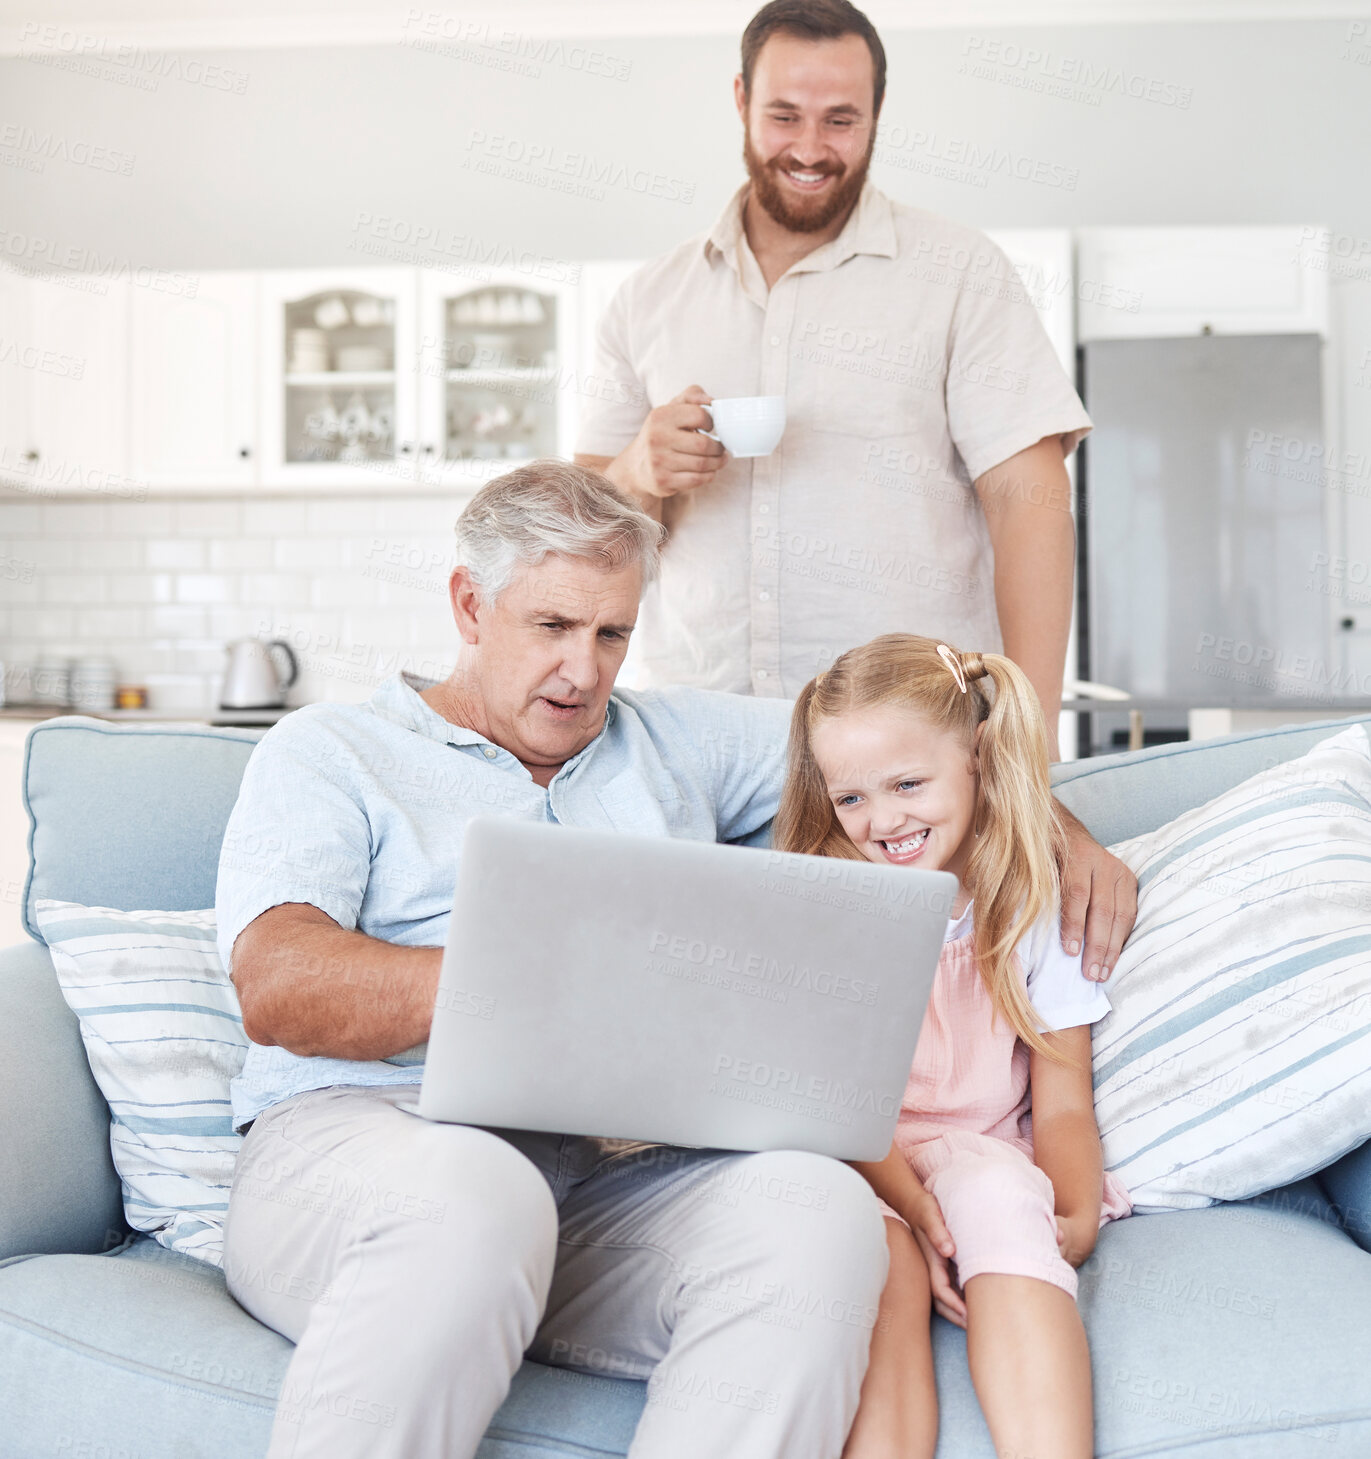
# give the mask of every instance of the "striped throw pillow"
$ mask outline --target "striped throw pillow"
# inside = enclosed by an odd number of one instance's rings
[[[1096,1109],[1106,1165],[1124,1181],[1139,1212],[1197,1207],[1272,1190],[1322,1167],[1371,1137],[1371,744],[1358,724],[1321,742],[1301,758],[1268,769],[1158,830],[1111,847],[1139,878],[1139,918],[1106,989],[1114,1009],[1093,1028],[1093,1060]]]
[[[128,1224],[168,1247],[222,1266],[222,1236],[235,1158],[243,1137],[232,1132],[229,1084],[241,1067],[248,1047],[235,991],[217,956],[215,911],[126,911],[43,898],[36,902],[36,919],[48,945],[63,996],[77,1017],[92,1073],[110,1108],[112,1158],[121,1181]]]

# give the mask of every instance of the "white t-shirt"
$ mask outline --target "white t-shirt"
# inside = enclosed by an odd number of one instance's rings
[[[1082,953],[1069,957],[1062,948],[1058,916],[1050,913],[1040,918],[1020,941],[1016,949],[1026,974],[1027,992],[1040,1021],[1038,1032],[1056,1031],[1093,1023],[1110,1013],[1111,1007],[1103,985],[1086,978],[1082,970]],[[969,934],[973,929],[972,915],[973,903],[969,902],[961,915],[950,920],[944,935],[944,943]]]

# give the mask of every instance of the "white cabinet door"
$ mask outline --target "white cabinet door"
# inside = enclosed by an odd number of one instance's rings
[[[641,259],[590,260],[582,266],[580,283],[579,320],[576,354],[576,367],[587,391],[594,387],[590,382],[594,369],[596,338],[601,317],[619,286],[646,261]]]
[[[1072,239],[1069,229],[1024,229],[1020,230],[986,230],[986,235],[1005,252],[1014,268],[1026,295],[1035,306],[1053,347],[1070,378],[1075,379],[1074,288]]]
[[[0,272],[0,482],[24,486],[37,459],[37,450],[33,432],[34,422],[33,370],[31,366],[35,344],[33,329],[33,288],[29,276],[4,267]]]
[[[578,326],[575,350],[575,377],[570,397],[576,415],[572,431],[572,452],[581,415],[598,399],[618,400],[620,387],[597,371],[597,344],[600,322],[609,304],[624,281],[645,263],[643,259],[591,260],[582,265],[578,306]]]
[[[1078,338],[1082,342],[1107,339],[1176,337],[1209,332],[1221,334],[1328,333],[1328,260],[1315,247],[1322,230],[1308,227],[1223,227],[1086,229],[1077,233]]]
[[[577,286],[527,273],[482,268],[465,275],[446,270],[421,270],[419,277],[419,459],[421,480],[470,490],[524,460],[571,454],[576,418],[575,358],[579,299]]]
[[[272,272],[259,275],[261,484],[274,487],[385,490],[414,483],[417,452],[417,271],[409,268],[365,268]]]
[[[134,289],[130,309],[131,477],[155,487],[249,486],[256,478],[257,282],[254,273],[201,273],[194,295],[172,294],[144,288]]]
[[[79,275],[40,275],[0,271],[0,479],[41,496],[88,491],[127,494],[127,390],[126,345],[128,289],[126,282]]]
[[[32,343],[39,348],[41,364],[33,370],[33,479],[38,492],[87,492],[121,494],[127,492],[127,331],[129,286],[125,281],[75,275],[35,277],[32,282]]]

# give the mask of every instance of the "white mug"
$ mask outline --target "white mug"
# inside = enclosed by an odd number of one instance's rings
[[[701,432],[722,443],[733,456],[740,458],[768,456],[781,439],[786,423],[785,400],[783,396],[715,398],[705,408],[710,412],[713,429]]]

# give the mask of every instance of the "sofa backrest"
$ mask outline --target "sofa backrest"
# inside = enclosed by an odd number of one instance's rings
[[[1145,750],[1069,762],[1053,767],[1053,782],[1058,799],[1084,823],[1100,843],[1107,846],[1156,829],[1187,810],[1204,803],[1263,770],[1305,754],[1315,744],[1356,723],[1366,724],[1371,734],[1371,716],[1360,714],[1343,718],[1263,729],[1221,738],[1164,745]]]
[[[35,898],[43,896],[124,909],[189,910],[213,906],[220,844],[247,760],[264,730],[177,724],[145,725],[66,715],[40,724],[28,736],[23,770],[25,803],[30,817],[30,869],[25,891],[24,920],[31,937],[39,937],[32,914]],[[1067,763],[1052,770],[1059,797],[1105,845],[1151,830],[1269,766],[1299,756],[1317,742],[1356,720],[1343,718]],[[1356,717],[1371,726],[1371,716]]]
[[[120,723],[73,714],[38,723],[27,738],[22,772],[24,801],[30,820],[30,868],[24,896],[24,924],[31,937],[40,937],[32,912],[38,896],[124,909],[191,910],[213,906],[220,846],[247,760],[264,730],[179,724]]]

